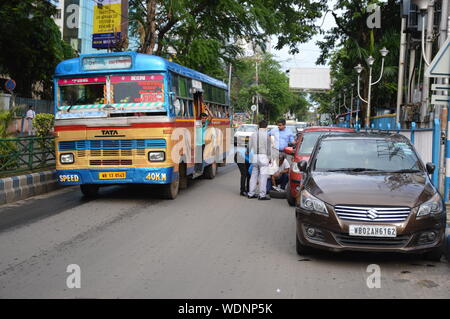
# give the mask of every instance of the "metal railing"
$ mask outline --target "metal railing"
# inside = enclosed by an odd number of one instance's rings
[[[0,176],[46,168],[55,168],[55,154],[54,137],[21,137],[19,138],[10,138],[0,139]]]

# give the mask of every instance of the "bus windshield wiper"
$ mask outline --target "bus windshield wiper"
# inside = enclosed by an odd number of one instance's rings
[[[67,110],[67,112],[70,112],[71,109],[74,105],[82,100],[80,97],[79,99],[78,99],[73,102],[71,102],[71,104]]]
[[[110,104],[105,104],[107,105],[103,106],[103,109],[115,109],[115,107]]]

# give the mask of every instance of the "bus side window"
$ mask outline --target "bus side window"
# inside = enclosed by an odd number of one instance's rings
[[[193,109],[193,101],[191,100],[188,101],[189,105],[189,117],[193,118],[192,117],[194,116]]]

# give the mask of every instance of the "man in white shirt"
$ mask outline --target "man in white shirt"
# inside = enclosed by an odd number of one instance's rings
[[[253,133],[249,140],[250,161],[252,168],[249,187],[248,198],[257,198],[260,200],[270,200],[270,196],[267,195],[267,181],[269,176],[266,172],[270,163],[271,153],[271,140],[267,130],[267,122],[263,120],[259,122],[259,127],[257,132]],[[256,193],[257,184],[259,184],[259,197]]]
[[[289,174],[290,165],[284,153],[280,153],[279,156],[279,164],[278,171],[269,178],[267,187],[269,191],[272,188],[276,190],[277,191],[281,191],[285,189],[289,179],[288,172]]]
[[[26,116],[28,127],[28,135],[31,136],[33,131],[33,126],[32,122],[35,116],[35,112],[32,105],[31,106],[30,104],[29,109],[26,114]]]

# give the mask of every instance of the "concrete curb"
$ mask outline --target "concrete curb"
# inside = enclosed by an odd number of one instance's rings
[[[47,171],[4,178],[0,179],[0,205],[17,201],[48,192],[61,187],[61,186],[57,184],[56,177],[56,171],[52,170],[53,171]]]

